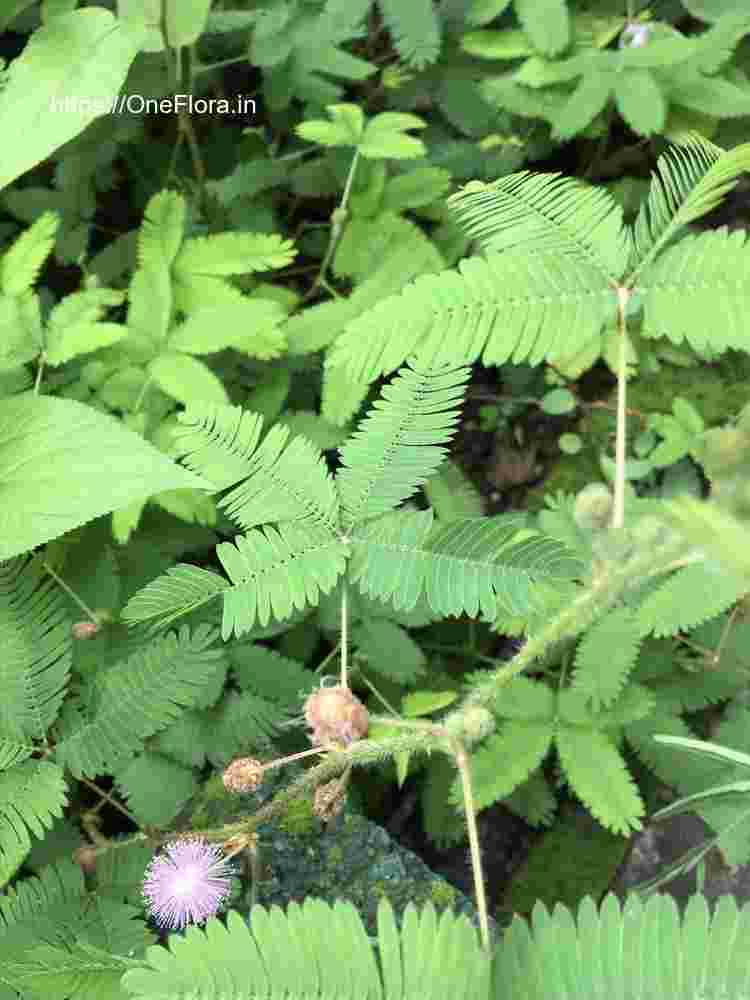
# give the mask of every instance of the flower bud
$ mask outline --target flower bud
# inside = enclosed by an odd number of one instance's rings
[[[97,853],[95,847],[88,845],[84,845],[73,851],[73,859],[85,874],[92,874],[95,872],[97,863]]]
[[[72,633],[75,639],[89,639],[96,635],[99,630],[99,626],[93,622],[87,621],[81,621],[72,625]]]
[[[255,791],[262,779],[264,768],[261,762],[252,758],[247,757],[236,759],[228,765],[223,774],[223,782],[227,791],[234,794],[240,794]]]
[[[304,713],[307,724],[310,728],[310,740],[315,745],[326,746],[330,744],[345,746],[366,736],[369,725],[369,716],[365,707],[353,694],[348,687],[337,685],[322,688],[310,695],[305,704]]]

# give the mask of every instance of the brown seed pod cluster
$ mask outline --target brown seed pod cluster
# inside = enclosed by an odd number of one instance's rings
[[[313,745],[326,746],[332,745],[346,747],[351,743],[366,736],[369,724],[369,716],[365,707],[348,688],[342,685],[321,688],[308,697],[304,709],[304,716],[310,731],[310,739]]]
[[[228,765],[223,774],[223,783],[228,792],[239,794],[255,791],[262,779],[264,768],[263,764],[257,759],[247,757],[236,759]]]
[[[328,823],[342,812],[346,799],[346,783],[337,778],[318,787],[314,794],[313,811],[324,823]]]

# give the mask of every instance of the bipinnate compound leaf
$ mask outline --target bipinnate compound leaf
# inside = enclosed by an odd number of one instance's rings
[[[469,373],[465,367],[441,370],[419,369],[414,362],[411,368],[404,368],[394,380],[382,389],[382,395],[351,437],[340,450],[342,469],[335,480],[347,525],[354,525],[387,512],[409,497],[436,472],[446,455],[446,444],[454,435],[458,417],[458,409]]]
[[[490,963],[481,950],[477,932],[466,917],[446,910],[439,917],[431,903],[419,911],[409,903],[399,929],[391,905],[383,900],[377,909],[376,949],[353,904],[339,901],[332,906],[310,897],[301,905],[293,901],[286,909],[254,906],[246,918],[231,910],[225,921],[211,918],[203,929],[189,925],[184,934],[170,935],[167,948],[149,948],[147,960],[125,974],[122,981],[124,994],[145,1000],[173,1000],[223,995],[227,1000],[289,998],[411,1000],[423,997],[435,1000],[488,1000]]]
[[[123,620],[132,623],[149,622],[151,628],[157,630],[168,625],[177,618],[206,604],[229,586],[219,574],[192,565],[180,563],[168,568],[166,572],[150,582],[133,596],[122,611]]]
[[[536,532],[520,527],[518,517],[504,515],[488,518],[462,518],[446,522],[435,522],[432,510],[422,511],[397,511],[373,520],[354,531],[352,542],[351,577],[365,595],[384,601],[391,601],[397,610],[412,610],[423,594],[432,611],[439,615],[481,614],[492,621],[502,613],[513,615],[528,614],[540,601],[540,585],[546,581],[553,585],[580,570],[578,562],[563,545]],[[394,574],[394,560],[398,560],[398,572]]]
[[[112,417],[73,400],[29,395],[0,400],[0,560],[23,553],[97,517],[164,490],[186,488],[213,489],[212,484],[181,467]]]
[[[21,756],[29,756],[34,747],[33,740],[44,740],[59,711],[64,695],[72,660],[72,642],[64,595],[38,561],[19,558],[0,563],[0,629],[2,633],[2,658],[0,662],[0,768],[8,767]]]
[[[22,53],[11,63],[7,85],[0,92],[0,145],[3,151],[0,166],[0,190],[80,133],[95,119],[108,112],[118,94],[140,45],[143,32],[133,23],[124,24],[105,8],[96,6],[74,11],[52,19],[34,32]]]
[[[0,888],[4,885],[17,869],[30,849],[32,842],[30,834],[41,839],[52,825],[53,817],[61,817],[63,808],[67,804],[66,783],[62,769],[49,761],[25,761],[0,774]]]
[[[743,172],[750,170],[750,143],[744,143],[726,152],[702,136],[692,134],[688,142],[672,145],[659,158],[652,178],[648,197],[642,204],[634,224],[634,263],[638,264],[637,272],[647,267],[659,251],[666,246],[684,227],[712,210],[737,183]],[[675,262],[671,266],[672,270],[680,265]]]
[[[490,183],[471,181],[448,199],[448,205],[468,236],[479,241],[484,252],[505,252],[512,249],[536,253],[544,251],[576,260],[583,264],[592,265],[609,278],[617,279],[626,271],[630,249],[630,237],[624,223],[622,210],[607,190],[557,173],[540,174],[521,170]]]
[[[347,543],[325,525],[318,523],[297,524],[293,522],[282,522],[275,526],[253,529],[229,542],[219,543],[216,553],[233,586],[225,591],[222,627],[222,637],[227,640],[233,633],[240,636],[249,631],[257,622],[264,628],[273,617],[280,621],[289,616],[293,610],[302,610],[309,604],[316,604],[321,593],[328,594],[346,568]]]
[[[218,635],[213,628],[203,625],[191,632],[184,624],[179,631],[160,636],[148,645],[140,646],[132,655],[109,670],[100,685],[100,702],[89,718],[82,718],[55,746],[55,760],[75,776],[111,773],[114,767],[120,767],[142,747],[143,741],[168,725],[197,703],[207,685],[211,684],[223,653],[221,649],[211,648]]]

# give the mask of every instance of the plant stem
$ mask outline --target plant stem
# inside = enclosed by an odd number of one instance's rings
[[[481,858],[481,854],[471,782],[469,762],[466,752],[462,744],[457,741],[454,744],[454,757],[460,777],[464,802],[476,901],[479,919],[482,944],[486,952],[490,954],[491,948],[487,906]]]
[[[104,801],[117,810],[136,826],[139,825],[134,816],[123,806],[118,802],[108,793],[101,789],[94,783],[83,776],[78,779],[98,795],[99,795],[102,801],[96,808],[98,809]]]
[[[95,613],[70,587],[52,568],[46,560],[42,564],[45,570],[49,573],[58,584],[81,609],[89,617],[93,624],[97,625],[101,624]]]
[[[627,377],[627,330],[625,312],[630,293],[629,289],[619,285],[617,289],[618,305],[618,324],[619,346],[617,381],[616,449],[615,456],[616,465],[612,527],[620,530],[624,525],[625,475],[626,449],[626,399]]]
[[[342,584],[341,613],[341,649],[340,672],[340,683],[342,687],[348,687],[348,589],[345,575]]]
[[[356,149],[351,162],[340,204],[331,214],[331,228],[328,245],[316,279],[304,299],[312,296],[317,288],[325,283],[328,268],[348,217],[348,203],[359,157],[359,149]]]

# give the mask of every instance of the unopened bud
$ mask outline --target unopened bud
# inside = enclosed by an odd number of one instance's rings
[[[72,629],[73,636],[78,639],[89,639],[96,635],[99,630],[99,627],[96,623],[88,621],[83,621],[73,624]]]
[[[75,850],[73,854],[73,859],[80,867],[85,874],[92,874],[96,871],[97,857],[97,853],[95,847],[88,845],[84,845]]]
[[[230,763],[223,773],[223,782],[226,790],[234,794],[240,794],[255,791],[262,779],[264,767],[259,760],[249,758],[239,758]]]

